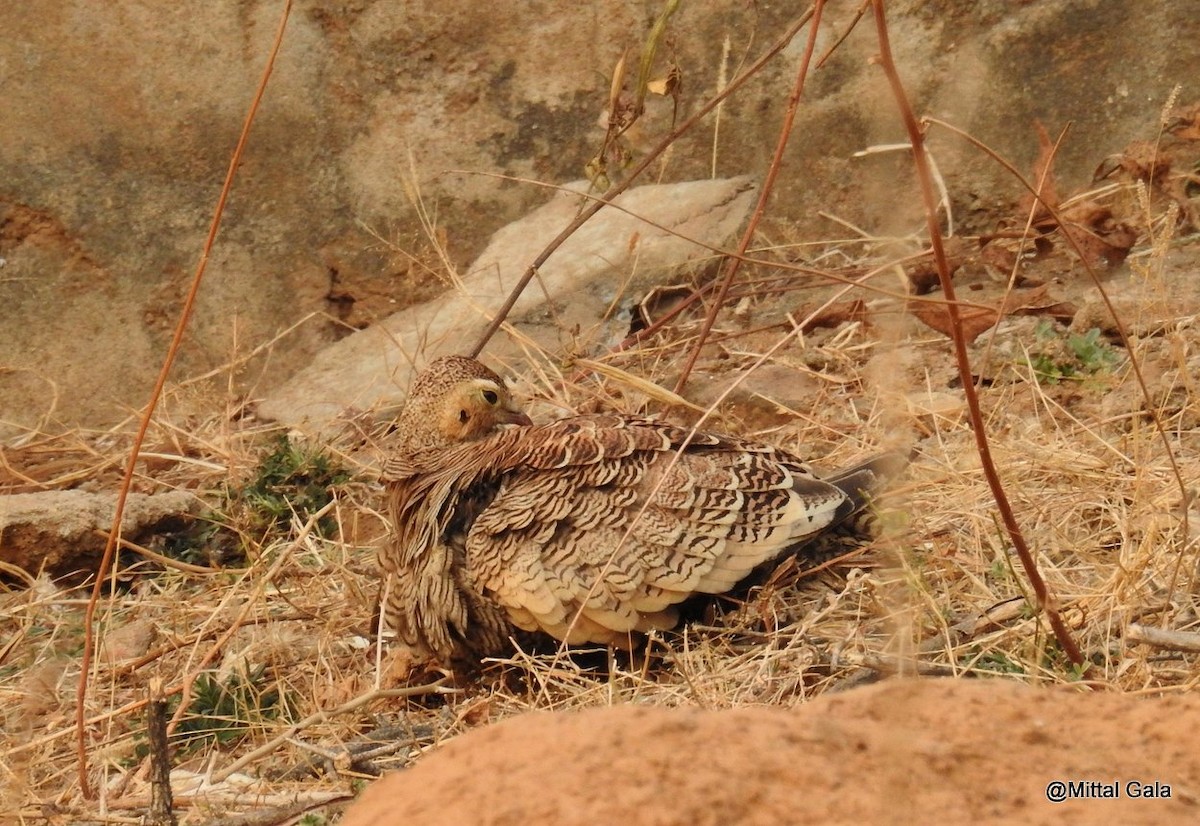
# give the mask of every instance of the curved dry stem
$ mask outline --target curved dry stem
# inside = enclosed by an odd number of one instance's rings
[[[262,75],[246,116],[238,141],[231,158],[195,273],[181,309],[177,324],[157,379],[142,415],[116,499],[113,521],[85,612],[84,625],[84,639],[79,680],[76,693],[76,722],[78,778],[82,794],[87,800],[95,797],[88,778],[88,758],[85,711],[89,673],[95,645],[94,617],[100,594],[111,566],[119,540],[122,517],[141,448],[146,436],[152,417],[178,353],[192,313],[235,176],[248,141],[249,133],[278,54],[292,5],[291,0],[284,0],[277,31]]]
[[[1062,235],[1076,254],[1101,298],[1109,315],[1128,354],[1132,371],[1146,405],[1146,413],[1150,418],[1162,442],[1174,478],[1179,488],[1182,503],[1181,528],[1182,548],[1186,549],[1189,544],[1189,526],[1186,507],[1192,496],[1184,479],[1169,437],[1152,400],[1141,367],[1123,321],[1117,312],[1097,273],[1075,238],[1065,231]],[[1042,197],[1040,187],[1041,181],[1036,185],[1030,182],[1014,165],[990,147],[964,131],[940,119],[926,116],[924,122],[939,126],[962,138],[1001,165],[1021,183],[1048,212],[1060,227],[1065,224],[1058,206],[1047,202]]]
[[[1029,580],[1040,610],[1044,613],[1058,642],[1072,663],[1077,666],[1084,666],[1084,658],[1059,612],[1056,597],[1049,590],[1024,536],[998,474],[992,455],[975,385],[953,284],[937,219],[937,201],[924,146],[924,135],[918,123],[892,57],[883,0],[872,0],[880,52],[877,61],[885,74],[912,146],[915,170],[925,208],[928,230],[943,294],[949,303],[946,308],[951,324],[955,358],[982,468],[1002,520]]]
[[[816,44],[816,40],[824,7],[824,0],[816,0],[811,14],[812,18],[808,38],[788,103],[773,156],[759,194],[759,199],[738,245],[737,255],[729,258],[715,298],[710,306],[696,340],[690,352],[674,388],[675,394],[681,394],[716,321],[716,317],[725,300],[745,254],[764,213],[783,162],[783,156],[793,131],[793,126]]]

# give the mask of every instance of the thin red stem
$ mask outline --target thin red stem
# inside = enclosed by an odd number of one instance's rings
[[[175,361],[191,316],[234,179],[248,141],[249,133],[279,51],[292,4],[290,0],[284,0],[284,6],[272,48],[231,159],[196,270],[184,301],[176,327],[157,379],[139,424],[116,500],[113,521],[85,612],[83,649],[81,659],[81,668],[76,695],[76,715],[78,778],[83,796],[90,800],[94,795],[88,777],[88,758],[85,715],[89,675],[95,644],[94,618],[101,592],[114,558],[119,539],[121,522],[140,451],[153,415]]]

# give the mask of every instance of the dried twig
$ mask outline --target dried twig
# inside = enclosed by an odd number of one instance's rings
[[[742,259],[748,249],[767,206],[783,162],[783,156],[791,136],[794,122],[815,48],[825,0],[816,0],[813,7],[809,35],[785,113],[773,156],[760,190],[758,202],[743,233],[737,249],[737,255],[729,257],[715,297],[708,310],[700,331],[677,380],[674,389],[675,394],[681,394],[705,344],[740,266]]]
[[[98,568],[84,619],[84,639],[79,680],[76,695],[76,710],[78,779],[84,798],[92,799],[93,793],[88,776],[88,755],[85,722],[85,711],[89,674],[95,646],[94,622],[96,607],[116,551],[124,509],[137,463],[152,417],[178,353],[192,313],[235,176],[248,141],[249,133],[275,63],[291,9],[291,0],[284,0],[276,35],[261,78],[243,124],[239,139],[231,158],[199,261],[180,312],[178,321],[161,369],[142,416],[129,456],[124,475],[117,497],[112,525],[102,559]]]
[[[373,690],[333,709],[317,711],[294,725],[264,744],[246,754],[213,776],[212,782],[217,783],[221,782],[236,772],[267,755],[286,743],[300,731],[338,716],[352,712],[380,699],[408,698],[431,694],[454,694],[456,689],[446,687],[444,679],[433,683],[413,687]]]
[[[170,780],[171,761],[167,735],[167,702],[163,692],[163,683],[160,677],[154,677],[150,680],[146,715],[149,750],[151,801],[147,818],[149,823],[159,826],[175,826],[177,819],[174,813],[172,792]]]
[[[254,593],[244,600],[229,627],[220,635],[209,650],[196,665],[192,666],[182,679],[182,694],[180,702],[170,722],[169,731],[173,732],[186,713],[192,698],[193,683],[222,650],[225,645],[246,621],[262,594],[273,581],[293,553],[307,538],[322,518],[336,506],[338,500],[334,499],[311,515],[288,545],[279,550],[267,571],[254,579]]]
[[[1184,505],[1180,521],[1181,537],[1179,561],[1190,544],[1186,505],[1192,498],[1179,466],[1171,436],[1167,432],[1154,405],[1138,358],[1125,326],[1088,256],[1084,254],[1074,234],[1065,232],[1061,235],[1075,252],[1102,300],[1126,351],[1133,374],[1146,403],[1145,412],[1152,422],[1161,441]],[[932,117],[925,117],[925,122],[938,125],[965,139],[1000,164],[1027,189],[1041,206],[1045,208],[1060,227],[1070,224],[1062,216],[1058,206],[1043,199],[1040,184],[1031,183],[1015,166],[982,142],[951,124]],[[1172,579],[1173,584],[1179,570],[1178,564]]]
[[[289,823],[304,822],[301,816],[308,812],[352,797],[351,793],[315,793],[293,803],[249,812],[240,815],[221,817],[207,822],[207,826],[277,826]]]
[[[1179,631],[1131,623],[1126,630],[1125,638],[1127,642],[1145,644],[1158,648],[1191,653],[1200,653],[1200,633]]]
[[[186,573],[206,575],[229,573],[229,569],[220,569],[192,564],[163,555],[132,541],[119,537],[117,541],[121,548],[132,551],[148,560],[159,564],[166,568],[177,570]],[[93,534],[108,537],[111,532],[94,529]]]
[[[951,322],[955,358],[982,468],[1003,522],[1032,587],[1040,609],[1044,612],[1057,640],[1072,663],[1077,666],[1084,666],[1084,658],[1059,613],[1057,598],[1050,591],[1040,572],[1037,562],[1026,541],[998,474],[992,454],[973,376],[960,314],[937,218],[937,200],[924,148],[924,135],[918,123],[892,57],[885,16],[883,0],[872,0],[880,51],[878,61],[887,78],[913,148],[913,159],[925,208],[928,230],[943,294],[948,302],[946,310]]]

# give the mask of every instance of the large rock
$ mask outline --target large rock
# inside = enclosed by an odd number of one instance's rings
[[[33,575],[45,571],[53,575],[94,570],[104,548],[115,510],[116,493],[94,493],[77,490],[53,490],[0,496],[0,561],[22,568]],[[195,495],[180,490],[155,494],[129,493],[123,514],[121,536],[135,542],[167,526],[181,527],[191,514],[197,511],[201,503]]]
[[[523,291],[510,316],[520,335],[514,343],[503,334],[488,346],[490,355],[518,352],[525,338],[553,352],[597,345],[609,337],[601,328],[613,317],[629,319],[616,311],[639,300],[646,285],[664,280],[678,268],[728,240],[748,214],[755,190],[748,178],[643,186],[627,191],[583,225],[539,268],[536,279]],[[587,201],[570,192],[561,194],[526,217],[497,232],[461,284],[434,299],[397,312],[380,323],[328,347],[305,369],[259,404],[259,414],[304,429],[318,431],[347,409],[375,409],[396,404],[406,392],[414,366],[439,355],[464,352],[475,343],[537,254],[573,220]],[[586,191],[586,182],[575,187]]]

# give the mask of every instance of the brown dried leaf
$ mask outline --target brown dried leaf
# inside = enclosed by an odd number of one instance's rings
[[[1090,200],[1086,200],[1077,203],[1067,209],[1062,211],[1061,215],[1065,222],[1071,223],[1091,228],[1099,228],[1112,219],[1113,215],[1112,210],[1106,206]]]
[[[1013,313],[1023,309],[1036,306],[1046,301],[1049,284],[1043,283],[1026,289],[1009,291],[1003,301],[1002,311],[1005,315]]]
[[[866,304],[860,299],[854,299],[837,302],[819,312],[804,324],[802,331],[806,333],[818,328],[832,328],[849,321],[863,321],[866,316]],[[802,308],[792,314],[796,318],[807,318],[812,309]]]
[[[1075,243],[1084,260],[1094,268],[1102,268],[1116,266],[1124,261],[1137,238],[1137,232],[1124,224],[1118,224],[1110,230],[1100,232],[1091,230],[1084,226],[1076,224],[1067,224],[1061,228],[1064,234],[1070,237]]]
[[[662,96],[678,96],[682,81],[682,72],[678,65],[671,63],[666,75],[659,79],[652,80],[647,83],[647,90],[651,93]]]
[[[1078,312],[1078,307],[1072,302],[1059,302],[1027,307],[1014,311],[1013,315],[1032,315],[1037,316],[1042,315],[1050,317],[1068,326],[1074,319]]]
[[[1200,217],[1188,193],[1189,184],[1196,181],[1196,175],[1188,170],[1195,165],[1195,141],[1200,140],[1200,104],[1183,110],[1167,127],[1172,137],[1163,144],[1141,141],[1130,143],[1120,155],[1108,157],[1095,172],[1094,179],[1099,180],[1120,172],[1125,178],[1147,182],[1155,190],[1178,204],[1184,225],[1195,227],[1200,226]],[[1117,239],[1112,243],[1119,248],[1124,241]]]
[[[1167,126],[1167,131],[1179,139],[1193,141],[1200,140],[1200,103],[1195,103],[1189,106],[1177,108],[1172,114],[1172,119]]]
[[[1043,284],[1026,290],[1015,290],[1008,293],[999,307],[985,307],[973,306],[960,308],[959,317],[964,338],[969,343],[996,324],[1004,316],[1045,302],[1049,284]],[[950,337],[953,335],[953,325],[947,305],[922,302],[915,305],[911,311],[913,315],[928,326]]]
[[[981,251],[981,259],[985,265],[1007,276],[1017,265],[1017,251],[1007,244],[994,240],[987,243]]]
[[[1064,302],[1049,294],[1049,284],[1030,285],[1029,289],[1024,291],[1021,298],[1016,298],[1018,293],[1011,294],[1010,301],[1006,302],[1006,310],[1009,314],[1018,315],[1047,315],[1067,323],[1073,319],[1078,310],[1076,306],[1070,302]]]
[[[1121,153],[1106,158],[1097,169],[1093,177],[1096,182],[1107,178],[1119,171],[1132,180],[1161,182],[1170,172],[1172,161],[1170,154],[1162,150],[1159,144],[1147,141],[1134,141],[1126,146]]]
[[[1138,232],[1127,224],[1116,219],[1109,208],[1092,201],[1083,201],[1062,213],[1064,225],[1059,229],[1076,243],[1084,260],[1092,267],[1111,267],[1123,262],[1138,237]]]
[[[1050,138],[1043,125],[1038,120],[1035,124],[1039,143],[1039,155],[1033,167],[1032,181],[1038,188],[1039,199],[1035,202],[1034,195],[1027,193],[1021,197],[1021,206],[1026,213],[1033,209],[1033,224],[1040,224],[1051,215],[1046,205],[1053,209],[1057,209],[1060,203],[1053,168],[1055,144]]]
[[[1000,320],[1000,314],[997,310],[989,308],[966,307],[959,310],[959,317],[964,338],[969,344],[985,331],[995,325]],[[953,338],[953,324],[947,305],[922,302],[914,305],[911,311],[916,318],[933,329],[949,337]]]
[[[465,709],[460,709],[457,713],[458,718],[471,728],[488,724],[492,720],[495,713],[494,704],[494,698],[487,696],[478,698],[467,703]]]

